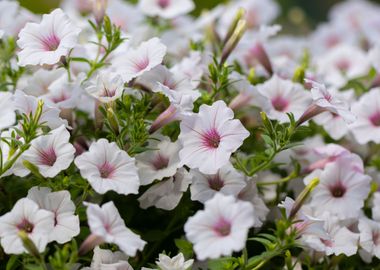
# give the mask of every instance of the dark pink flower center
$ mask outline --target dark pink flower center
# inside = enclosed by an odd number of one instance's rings
[[[338,36],[334,35],[330,35],[332,36],[329,36],[326,40],[327,47],[331,48],[338,44],[339,44],[340,40]]]
[[[135,63],[135,68],[137,72],[139,72],[143,70],[148,67],[149,63],[149,59],[148,57],[144,57],[144,58],[140,60]]]
[[[16,225],[17,229],[24,231],[27,233],[32,233],[34,228],[34,225],[26,219],[23,219],[20,223]]]
[[[231,230],[231,223],[223,218],[220,218],[218,222],[213,226],[213,230],[216,232],[218,236],[228,236],[230,234]]]
[[[273,106],[275,110],[282,112],[285,111],[289,104],[289,103],[286,99],[281,96],[277,96],[271,100],[272,106]]]
[[[372,124],[373,125],[377,127],[379,127],[380,125],[380,111],[378,111],[376,112],[369,117],[369,119]]]
[[[41,41],[43,45],[44,50],[49,51],[55,51],[59,46],[60,42],[60,38],[55,35],[54,33],[53,33],[48,36],[41,39]]]
[[[350,68],[351,64],[349,60],[347,59],[342,59],[337,62],[336,61],[336,66],[339,70],[343,72],[348,72],[346,71]]]
[[[169,162],[169,158],[168,158],[164,156],[160,154],[162,153],[158,153],[152,161],[152,165],[155,170],[160,170],[168,167]]]
[[[116,92],[116,89],[109,89],[105,87],[104,86],[103,91],[101,94],[101,97],[111,97],[115,96]]]
[[[53,166],[57,160],[57,156],[53,147],[50,147],[44,150],[39,151],[39,162],[43,165],[49,166]]]
[[[326,246],[331,247],[333,246],[333,242],[331,240],[327,239],[320,239],[322,243]]]
[[[167,8],[169,6],[170,2],[170,0],[158,0],[158,5],[163,9]]]
[[[208,184],[210,188],[216,191],[220,191],[223,188],[224,184],[223,180],[220,178],[219,174],[215,174],[217,175],[210,176],[208,179]]]
[[[109,178],[111,177],[115,170],[115,167],[108,162],[106,161],[100,166],[98,168],[101,178],[105,178],[103,179]]]
[[[346,192],[346,186],[345,188],[341,182],[339,182],[329,187],[330,192],[332,196],[336,198],[340,198],[343,197]]]
[[[55,103],[57,103],[67,100],[69,97],[63,92],[62,92],[57,96],[55,96],[50,99]]]
[[[215,128],[213,128],[208,131],[202,134],[202,142],[205,147],[210,148],[218,148],[221,140],[221,137],[218,132]]]
[[[372,237],[373,242],[376,246],[380,244],[380,233],[378,232],[373,232]]]

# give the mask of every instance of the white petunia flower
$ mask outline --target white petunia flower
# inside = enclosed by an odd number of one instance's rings
[[[140,183],[134,158],[132,158],[124,151],[119,148],[114,142],[110,143],[105,139],[101,139],[91,144],[89,151],[77,157],[74,162],[79,169],[82,177],[88,180],[94,190],[102,195],[108,191],[112,190],[120,194],[137,194]]]
[[[148,148],[151,149],[140,154],[136,155],[136,164],[141,182],[142,185],[146,185],[150,184],[155,180],[162,180],[163,178],[173,176],[176,172],[179,167],[179,162],[178,152],[180,148],[180,145],[178,141],[172,143],[169,138],[165,136],[157,136],[149,141]]]
[[[68,168],[74,159],[75,149],[69,142],[70,134],[63,125],[58,128],[53,130],[47,135],[40,136],[33,140],[29,149],[25,151],[22,155],[22,160],[26,160],[30,162],[36,166],[41,174],[45,177],[54,177],[60,172]]]
[[[373,194],[372,211],[372,218],[375,220],[380,222],[380,192],[376,192]]]
[[[180,15],[188,13],[193,10],[195,6],[192,0],[140,0],[138,5],[140,9],[145,15],[152,16],[158,16],[167,19],[172,19]]]
[[[361,50],[355,47],[346,44],[342,45],[336,46],[325,54],[318,58],[318,60],[316,64],[318,73],[320,73],[324,79],[327,84],[332,85],[339,88],[345,85],[350,79],[354,79],[361,76],[367,75],[370,69],[370,63],[368,58],[365,53]]]
[[[190,268],[193,264],[194,260],[192,259],[185,261],[184,254],[180,253],[172,258],[164,254],[159,254],[159,259],[160,260],[156,261],[156,265],[162,270],[185,270],[190,269]]]
[[[311,80],[306,79],[305,82],[312,86],[311,92],[313,100],[313,104],[306,110],[298,122],[302,123],[323,112],[327,111],[339,116],[343,118],[347,123],[351,123],[355,121],[355,116],[351,112],[348,103],[344,99],[338,98],[340,96],[336,90],[330,90],[326,89],[325,85],[316,82]]]
[[[51,70],[46,70],[41,68],[34,72],[32,76],[26,78],[22,81],[18,83],[18,87],[22,89],[25,94],[30,95],[37,97],[47,94],[49,90],[50,85],[65,74],[65,70],[62,68]]]
[[[235,251],[239,251],[244,248],[249,229],[254,225],[254,209],[250,203],[236,200],[233,196],[227,196],[220,194],[216,194],[213,198],[205,203],[205,209],[197,212],[194,216],[190,217],[186,223],[184,229],[187,237],[194,245],[194,249],[198,259],[203,260],[209,258],[211,259],[220,257],[224,255],[230,255]]]
[[[359,234],[351,232],[348,228],[339,224],[338,220],[333,216],[327,216],[325,219],[325,223],[324,228],[327,233],[330,237],[330,239],[323,239],[316,235],[308,235],[303,237],[302,240],[305,244],[314,250],[320,252],[322,252],[329,256],[333,254],[337,256],[344,253],[347,257],[356,254],[358,247]]]
[[[0,217],[0,230],[1,244],[5,252],[9,254],[20,254],[26,252],[21,239],[18,234],[20,231],[24,231],[40,252],[44,251],[49,240],[49,236],[54,228],[54,215],[52,212],[41,209],[38,206],[35,202],[27,198],[23,198],[18,200],[11,211]]]
[[[271,79],[262,84],[257,86],[259,93],[263,96],[268,100],[267,105],[262,109],[268,114],[268,118],[282,122],[280,123],[288,122],[289,120],[287,113],[293,113],[296,120],[300,117],[310,103],[311,99],[310,94],[306,91],[303,88],[300,84],[296,84],[289,80],[280,79],[277,75],[273,75]]]
[[[123,93],[124,89],[124,83],[121,76],[109,73],[102,73],[98,74],[95,80],[91,81],[86,85],[85,89],[87,92],[89,94],[98,100],[103,103],[107,103],[115,100],[121,97]]]
[[[362,172],[352,168],[352,159],[349,157],[343,156],[333,163],[328,164],[321,173],[319,177],[320,181],[319,185],[312,191],[310,204],[315,210],[315,212],[318,216],[326,212],[336,215],[339,219],[356,218],[360,213],[361,208],[364,206],[364,201],[369,195],[371,178]]]
[[[133,270],[132,266],[128,263],[128,256],[127,256],[123,253],[119,251],[113,252],[111,250],[103,249],[99,248],[99,246],[96,246],[94,250],[94,254],[91,262],[91,266],[89,267],[82,268],[82,270]]]
[[[203,203],[210,199],[217,193],[221,193],[225,195],[232,195],[236,197],[242,190],[246,185],[246,176],[239,172],[234,168],[230,165],[226,165],[219,169],[216,174],[210,175],[200,173],[198,170],[191,170],[190,173],[192,176],[192,183],[190,188],[191,194],[191,199],[195,201],[199,201]]]
[[[204,105],[200,106],[199,113],[188,116],[183,119],[180,125],[181,132],[179,136],[179,140],[183,146],[179,153],[180,161],[180,165],[186,165],[193,169],[197,168],[203,173],[208,174],[212,174],[216,173],[218,169],[229,163],[229,159],[232,153],[238,149],[249,135],[249,133],[244,127],[239,120],[233,119],[234,115],[232,110],[222,101],[216,101],[212,106]]]
[[[32,65],[40,65],[45,64],[52,65],[58,63],[62,56],[67,56],[70,50],[76,45],[78,36],[81,30],[74,25],[73,24],[65,13],[60,9],[56,9],[49,14],[44,14],[42,20],[39,24],[35,23],[27,23],[25,27],[21,30],[17,43],[21,50],[18,54],[19,60],[18,64],[21,66]]]
[[[26,197],[37,203],[40,208],[52,212],[54,215],[54,228],[50,234],[49,241],[56,241],[61,244],[65,243],[69,241],[80,233],[80,229],[79,218],[75,213],[75,206],[72,200],[69,192],[65,190],[56,192],[51,192],[51,189],[46,187],[32,187],[28,192],[28,196]]]
[[[126,255],[131,256],[135,256],[138,250],[142,250],[145,246],[146,242],[141,239],[140,236],[134,233],[129,229],[126,226],[117,209],[112,201],[101,206],[94,204],[86,203],[87,207],[87,212],[88,224],[91,231],[92,235],[99,238],[101,242],[117,244],[122,252],[123,251]]]
[[[191,176],[184,168],[180,168],[174,176],[162,181],[157,183],[152,186],[138,199],[140,204],[140,208],[146,209],[149,207],[154,206],[154,207],[166,210],[173,210],[177,206],[180,201],[182,197],[184,192],[188,189],[188,187],[191,182]]]
[[[359,221],[358,227],[360,234],[360,238],[359,238],[361,250],[365,252],[360,252],[363,258],[370,262],[373,256],[380,258],[380,223],[371,220],[366,218],[361,218]]]
[[[16,90],[13,99],[14,104],[15,108],[19,113],[28,115],[33,114],[34,115],[38,107],[38,99],[33,96],[27,95],[23,92],[19,90]],[[67,121],[60,118],[60,110],[52,107],[44,103],[42,112],[39,123],[43,123],[53,130],[63,125],[68,126]]]
[[[374,88],[360,97],[359,101],[353,104],[352,109],[353,113],[356,115],[357,119],[351,126],[350,124],[350,129],[353,134],[356,141],[360,144],[365,144],[371,141],[376,143],[380,143],[380,88]]]
[[[12,101],[12,97],[13,95],[9,92],[0,92],[0,130],[1,130],[8,127],[12,125],[16,122],[16,116],[15,109],[14,105]]]
[[[124,81],[128,82],[161,64],[166,53],[166,46],[161,43],[160,39],[156,38],[153,38],[149,40],[141,43],[139,47],[135,49],[131,48],[117,59],[115,62],[116,72],[121,75]]]

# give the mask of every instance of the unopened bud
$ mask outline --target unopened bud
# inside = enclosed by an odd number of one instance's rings
[[[244,18],[246,12],[245,11],[243,8],[239,8],[235,15],[234,19],[230,25],[230,26],[226,35],[223,41],[223,45],[225,45],[234,33],[239,21]]]
[[[41,175],[37,166],[27,160],[23,160],[22,162],[24,166],[25,167],[35,176],[38,178],[43,179],[45,178]]]
[[[310,194],[319,183],[320,182],[319,178],[313,178],[309,183],[298,196],[294,203],[289,215],[289,220],[290,220],[294,219],[296,215]]]
[[[110,126],[115,134],[118,135],[119,133],[119,126],[117,118],[111,106],[107,110],[107,119],[110,125]]]
[[[177,110],[175,106],[171,105],[166,109],[166,110],[159,115],[153,123],[149,130],[150,135],[162,127],[170,123],[176,119]]]
[[[81,245],[78,252],[79,255],[82,256],[91,250],[96,246],[101,244],[105,242],[104,241],[102,237],[92,234],[90,234]]]
[[[92,10],[96,21],[99,26],[103,21],[105,14],[107,6],[108,0],[93,0],[93,10]]]
[[[239,20],[231,37],[227,42],[223,49],[221,58],[220,65],[223,65],[233,50],[234,50],[241,39],[247,28],[247,25],[246,20],[241,19],[243,20]]]
[[[30,254],[36,258],[40,260],[41,256],[38,250],[38,249],[34,243],[28,236],[28,235],[25,231],[21,230],[17,233],[20,238],[22,242],[24,247],[28,252]]]
[[[257,42],[250,50],[250,54],[261,64],[270,75],[273,74],[273,70],[271,62],[265,49],[261,43],[262,42]]]
[[[229,107],[230,108],[233,110],[237,110],[249,104],[251,100],[251,96],[247,93],[245,92],[241,92],[243,93],[240,93],[230,102]]]

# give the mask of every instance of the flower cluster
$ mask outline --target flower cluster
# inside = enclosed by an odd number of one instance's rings
[[[380,7],[364,0],[349,0],[333,7],[326,22],[302,38],[283,34],[281,26],[273,23],[281,11],[275,0],[239,0],[227,2],[197,16],[194,0],[140,0],[135,4],[120,0],[65,0],[54,10],[41,16],[33,14],[13,1],[3,0],[0,4],[0,168],[0,239],[1,269],[151,269],[170,270],[205,269],[371,269],[380,263],[380,47]]]

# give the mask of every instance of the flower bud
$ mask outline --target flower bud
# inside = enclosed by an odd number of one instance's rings
[[[239,20],[231,37],[226,43],[226,44],[223,49],[221,58],[220,65],[223,65],[232,52],[236,47],[238,43],[241,39],[247,28],[247,25],[246,20],[241,19],[243,20]]]
[[[118,135],[119,133],[119,126],[117,118],[111,106],[107,110],[107,119],[110,125],[110,126],[115,134]]]
[[[166,125],[175,120],[175,118],[177,111],[176,107],[172,105],[170,105],[166,110],[159,115],[153,123],[149,130],[150,135],[162,127]]]
[[[271,62],[265,49],[261,43],[259,42],[257,42],[250,50],[250,54],[261,64],[270,75],[273,74],[273,70]]]
[[[105,13],[107,6],[108,0],[93,0],[93,10],[92,10],[96,21],[99,26],[103,21],[105,14]]]
[[[244,18],[246,12],[245,9],[241,8],[239,8],[235,15],[234,19],[230,25],[230,26],[226,35],[223,41],[223,45],[225,45],[233,34],[237,26],[239,21]]]
[[[81,245],[78,252],[79,255],[82,256],[97,246],[103,243],[104,243],[104,241],[102,237],[92,234],[90,234]]]
[[[229,107],[233,110],[237,110],[249,104],[251,98],[247,93],[243,92],[241,93],[240,93],[230,102]]]
[[[25,231],[21,230],[18,233],[18,235],[20,238],[25,248],[29,253],[30,254],[35,257],[35,258],[40,259],[40,254],[38,250],[38,249],[34,243],[28,236],[28,235]]]
[[[319,178],[315,178],[310,181],[310,182],[298,196],[294,203],[289,215],[289,220],[290,220],[294,219],[297,213],[304,203],[310,194],[313,190],[319,183],[320,182]]]
[[[302,115],[297,122],[297,127],[301,125],[314,117],[325,111],[325,109],[316,105],[317,104],[311,104]]]

